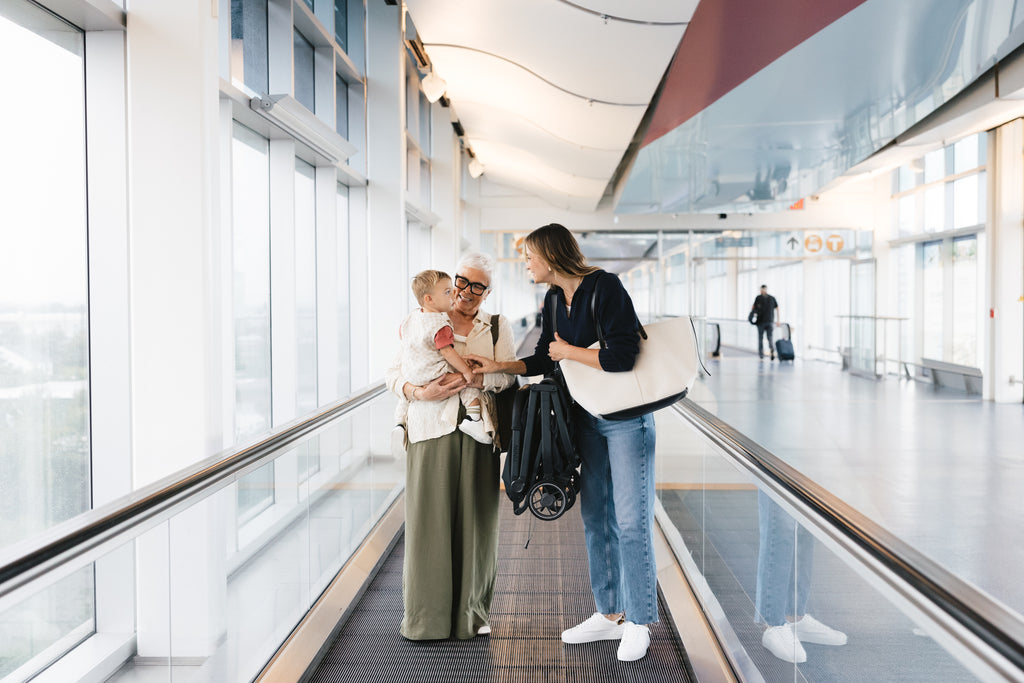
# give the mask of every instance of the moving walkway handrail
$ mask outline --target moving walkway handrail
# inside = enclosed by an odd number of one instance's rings
[[[150,523],[156,524],[170,516],[180,506],[245,469],[253,469],[288,445],[327,425],[331,421],[365,405],[385,392],[385,384],[380,382],[322,408],[315,413],[295,420],[247,445],[222,452],[117,499],[103,506],[77,516],[28,541],[11,546],[0,557],[0,600],[4,600],[28,587],[54,569],[90,552],[127,532]]]
[[[1001,660],[984,651],[973,650],[973,654],[994,669],[1016,680],[1024,679],[1024,622],[1019,615],[951,573],[880,526],[792,467],[691,400],[685,398],[674,405],[675,410],[701,433],[724,450],[731,459],[772,490],[785,495],[814,512],[833,533],[832,537],[848,549],[855,548],[900,578],[916,592],[1000,656]]]

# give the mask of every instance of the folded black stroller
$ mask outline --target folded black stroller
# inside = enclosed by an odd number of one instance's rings
[[[513,503],[515,515],[521,515],[528,507],[534,516],[542,520],[555,520],[574,505],[579,489],[579,457],[572,442],[568,395],[553,377],[537,383],[524,386],[517,392],[513,409],[511,438],[502,475],[507,495]]]

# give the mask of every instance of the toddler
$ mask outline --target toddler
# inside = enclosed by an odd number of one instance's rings
[[[401,374],[406,381],[416,385],[425,385],[453,368],[471,382],[475,381],[475,376],[467,363],[454,349],[454,332],[448,314],[453,304],[452,281],[448,274],[437,270],[425,270],[412,279],[412,289],[421,308],[411,313],[401,326]],[[465,408],[466,417],[458,426],[459,430],[481,443],[490,444],[493,440],[493,431],[482,405],[483,391],[473,388],[464,388],[457,396]],[[415,413],[417,401],[408,405],[408,413]]]

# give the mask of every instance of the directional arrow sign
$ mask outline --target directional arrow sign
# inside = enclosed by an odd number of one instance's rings
[[[795,251],[799,246],[800,242],[795,237],[791,236],[786,243],[790,251]]]

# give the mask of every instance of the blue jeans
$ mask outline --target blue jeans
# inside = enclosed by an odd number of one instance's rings
[[[658,622],[656,565],[653,548],[653,533],[655,486],[655,422],[652,414],[623,421],[611,421],[598,418],[575,406],[574,417],[577,435],[576,444],[582,460],[580,502],[585,531],[591,586],[597,610],[604,614],[625,613],[627,619],[639,625]]]
[[[755,604],[757,621],[770,626],[777,626],[784,623],[787,615],[803,617],[808,597],[812,570],[814,543],[814,537],[768,496],[759,490],[758,501],[760,542],[758,556]]]

